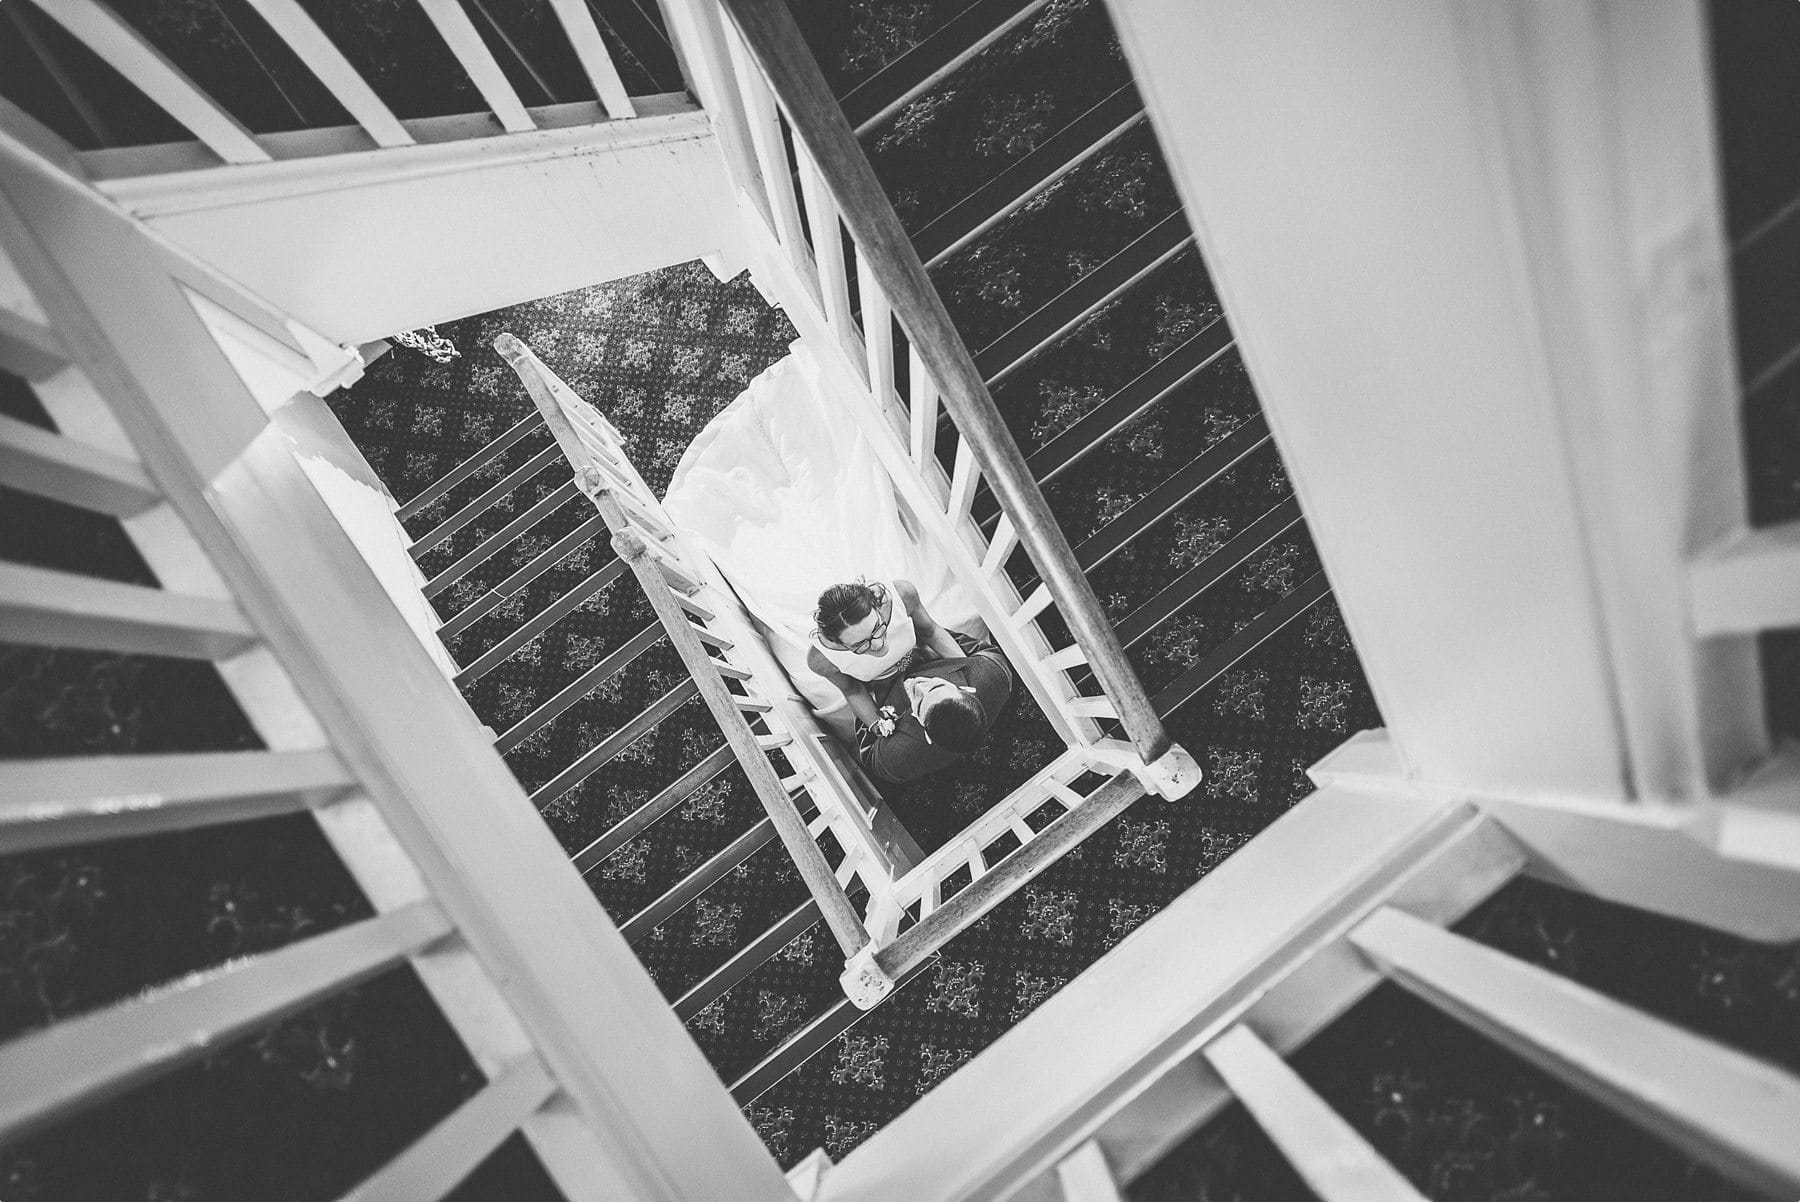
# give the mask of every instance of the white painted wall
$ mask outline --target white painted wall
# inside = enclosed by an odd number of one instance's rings
[[[1700,7],[1691,0],[1572,0],[1560,5],[1490,5],[1481,0],[1377,0],[1338,6],[1296,0],[1108,0],[1110,9],[1406,772],[1417,779],[1519,795],[1694,798],[1767,751],[1755,668],[1747,640],[1695,640],[1684,585],[1688,556],[1743,521],[1735,401]]]
[[[660,113],[632,120],[272,163],[102,181],[101,189],[174,243],[290,315],[340,343],[360,344],[400,330],[441,322],[717,253],[733,258],[739,230],[735,199],[707,118],[685,101],[656,98]]]

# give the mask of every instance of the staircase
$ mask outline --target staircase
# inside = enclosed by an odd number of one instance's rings
[[[364,894],[317,933],[24,1032],[0,1045],[0,1135],[29,1134],[202,1059],[209,1047],[346,996],[374,973],[416,973],[458,1060],[458,1090],[317,1192],[442,1197],[507,1155],[536,1196],[1115,1197],[1190,1132],[1241,1100],[1296,1197],[1419,1196],[1306,1070],[1302,1045],[1371,992],[1413,994],[1429,1022],[1481,1033],[1749,1187],[1791,1194],[1800,1087],[1789,1074],[1604,987],[1576,986],[1450,928],[1523,871],[1762,942],[1793,939],[1795,761],[1744,730],[1699,782],[1654,740],[1589,794],[1534,796],[1514,722],[1499,786],[1471,787],[1440,768],[1469,747],[1415,705],[1445,693],[1393,652],[1408,615],[1391,594],[1352,612],[1386,636],[1384,695],[1416,704],[1386,732],[1336,737],[1375,718],[1261,414],[1104,33],[1098,7],[989,0],[891,42],[886,66],[829,92],[779,0],[667,5],[693,102],[627,95],[588,8],[552,4],[596,101],[560,99],[486,6],[420,5],[490,113],[395,117],[297,4],[254,0],[358,127],[251,134],[103,5],[42,0],[41,9],[117,65],[200,142],[86,156],[2,105],[3,362],[41,401],[10,399],[4,435],[8,484],[126,522],[119,580],[97,580],[63,547],[2,573],[8,634],[38,645],[211,661],[252,726],[229,735],[244,751],[6,765],[0,776],[0,845],[28,852],[286,816],[324,840]],[[472,454],[403,507],[467,704],[443,686],[268,422],[251,348],[293,369],[331,342],[213,272],[120,207],[268,189],[339,154],[382,172],[436,140],[552,158],[638,116],[706,127],[752,228],[713,262],[748,265],[852,411],[926,531],[946,547],[1025,684],[983,763],[878,797],[785,692],[721,584],[666,525],[650,486],[682,441],[625,391],[584,401],[519,342],[496,343],[539,410],[517,422],[465,421]],[[1455,115],[1473,88],[1520,129],[1583,141],[1650,73],[1699,44],[1689,11],[1674,5],[1625,16],[1634,38],[1598,41],[1574,9],[1465,14],[1462,53],[1420,65]],[[1627,652],[1701,659],[1792,620],[1793,524],[1748,533],[1728,532],[1643,574],[1674,620]],[[1566,280],[1542,260],[1577,215],[1631,222],[1564,171],[1543,172],[1554,201],[1498,190],[1527,219],[1536,302],[1626,304],[1603,252]],[[1349,607],[1356,548],[1312,489],[1368,504],[1306,453],[1337,420],[1309,380],[1275,406]],[[1247,18],[1237,36],[1312,44],[1281,67],[1354,60],[1365,88],[1338,99],[1380,108],[1383,53]],[[1004,61],[1027,86],[976,110],[974,150],[937,157],[924,131],[982,93],[967,82]],[[1635,599],[1608,551],[1668,552],[1604,523],[1576,572],[1612,604]],[[1625,105],[1631,128],[1702,160],[1691,86],[1675,104]],[[1739,318],[1752,403],[1792,375],[1782,339]],[[1467,63],[1492,58],[1504,87],[1546,72],[1579,115],[1488,94]],[[1267,311],[1293,278],[1247,300],[1239,264],[1233,314],[1260,339],[1320,329]],[[1414,498],[1374,523],[1425,560],[1436,529]],[[1481,168],[1550,139],[1444,139],[1447,155]],[[1781,218],[1744,230],[1740,281],[1781,282],[1748,255],[1792,240]],[[1407,179],[1444,214],[1467,213],[1410,166],[1360,178],[1378,200]],[[1623,346],[1548,332],[1576,376]],[[465,376],[516,417],[512,376],[485,360]],[[1451,640],[1460,671],[1487,672],[1499,638]],[[1625,707],[1625,727],[1686,738],[1670,711]],[[1373,316],[1381,333],[1435,328],[1413,301]],[[1564,430],[1528,465],[1597,459]],[[1493,674],[1480,701],[1560,701]],[[1436,37],[1433,14],[1396,5],[1371,18]],[[1713,414],[1717,390],[1679,391],[1657,395],[1685,415]],[[1618,733],[1596,723],[1557,744],[1578,761]],[[783,1165],[816,1146],[846,1163],[811,1158],[782,1181],[735,1107]],[[444,407],[408,401],[412,434],[441,435]],[[1121,27],[1192,14],[1120,2]],[[1397,399],[1363,392],[1389,418],[1422,398],[1402,377]],[[1265,255],[1274,238],[1240,226],[1225,244]],[[1673,352],[1701,363],[1717,347],[1699,334]],[[97,188],[87,172],[166,171]]]
[[[973,357],[1140,673],[1177,737],[1210,748],[1205,806],[1162,803],[1103,836],[1112,861],[1047,876],[937,955],[902,972],[886,1008],[868,1014],[845,999],[819,911],[650,610],[543,424],[528,414],[424,487],[392,478],[431,597],[447,617],[440,633],[462,667],[455,678],[577,866],[777,1155],[787,1160],[818,1144],[840,1158],[863,1135],[1004,1030],[1310,788],[1302,770],[1345,732],[1377,721],[1225,324],[1148,139],[1108,149],[1142,122],[1127,83],[1057,133],[915,223],[919,257],[936,262]],[[1036,836],[1095,785],[1064,771],[1063,797],[968,827],[1055,757],[1056,734],[1037,705],[1019,702],[975,763],[914,786],[887,790],[874,819],[897,877],[935,854],[959,856],[931,903],[937,907],[1021,846],[1054,856]],[[1012,595],[1029,598],[1040,582],[935,396],[908,386],[907,453],[927,452],[949,484],[940,499],[982,535],[984,566],[1004,570]],[[922,103],[960,78],[943,68],[1016,28],[1031,37],[1036,7],[980,6],[861,84],[844,102],[853,115],[876,94]],[[980,263],[1056,242],[1121,176],[1130,195],[1160,198],[1111,215],[1109,255],[1040,274],[1000,306],[983,302]],[[653,396],[618,416],[632,459],[663,480],[700,413],[659,428]],[[336,406],[354,433],[385,446],[367,408],[396,423],[383,390],[401,383],[381,368]],[[1059,16],[1042,37],[1051,54],[1089,53],[1100,12],[1088,10],[1074,27]],[[509,319],[561,346],[552,314],[527,308],[459,326],[484,342]],[[712,287],[688,270],[686,288],[721,321],[757,325],[752,302],[719,310]],[[819,218],[822,190],[802,177],[794,219]],[[1131,798],[1080,810],[1089,835]],[[1042,614],[1049,645],[1070,642],[1053,607]],[[1096,687],[1084,662],[1064,655],[1080,693]],[[834,1101],[794,1107],[819,1085],[836,1086]]]

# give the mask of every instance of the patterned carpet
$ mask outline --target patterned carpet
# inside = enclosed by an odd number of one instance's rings
[[[1329,599],[1171,717],[1171,732],[1205,762],[1206,786],[1182,803],[1146,798],[950,946],[913,983],[745,1110],[784,1165],[821,1146],[839,1158],[1001,1034],[1310,790],[1303,768],[1352,731],[1380,723],[1346,633]],[[409,970],[401,970],[230,1047],[192,1069],[0,1152],[0,1194],[6,1201],[332,1199],[478,1087],[479,1077]],[[523,392],[488,343],[509,328],[626,430],[634,460],[659,487],[692,435],[785,347],[793,332],[742,280],[726,286],[692,264],[443,326],[463,355],[445,366],[397,349],[333,406],[398,497],[407,498],[529,411]],[[0,860],[0,1038],[88,1010],[177,973],[321,932],[366,914],[368,906],[310,823],[302,818]],[[1434,1199],[1743,1199],[1739,1193],[1406,997],[1384,989],[1297,1056],[1296,1067]],[[1463,931],[1758,1054],[1799,1066],[1800,950],[1756,947],[1522,881],[1470,916]],[[929,178],[895,199],[912,230],[1125,80],[1100,4],[1052,0],[1040,14],[877,134],[874,161],[890,181]],[[255,747],[255,737],[211,668],[172,661],[0,646],[0,757]],[[1141,129],[945,263],[937,280],[971,346],[980,346],[1173,209],[1173,194]],[[1029,452],[1218,313],[1203,266],[1181,255],[1006,382],[997,397],[1014,434]],[[1090,533],[1256,412],[1242,364],[1228,357],[1047,490],[1071,538]],[[1102,601],[1118,617],[1291,492],[1275,453],[1265,448],[1094,573]],[[787,858],[770,846],[635,945],[665,994],[674,997],[805,896]],[[688,1025],[728,1081],[836,995],[837,955],[827,932],[814,927]],[[735,767],[589,874],[597,900],[621,921],[739,834],[760,811]],[[475,712],[501,730],[651,622],[633,584],[621,580],[469,689]],[[563,847],[576,851],[720,742],[707,716],[691,703],[545,812]],[[1152,687],[1170,679],[1315,570],[1316,555],[1300,534],[1256,557],[1138,649],[1138,667]],[[912,833],[930,847],[1043,762],[1054,746],[1040,715],[1021,699],[973,762],[892,798]],[[1136,1199],[1269,1199],[1307,1196],[1254,1125],[1231,1110],[1131,1191]],[[799,0],[794,4],[841,91],[932,30],[961,0]],[[8,493],[0,496],[0,557],[149,583],[115,523]],[[508,756],[523,783],[534,787],[681,677],[672,654],[659,644],[615,688],[585,700]],[[1793,512],[1793,390],[1749,415],[1759,521]],[[462,664],[603,565],[611,553],[598,542],[578,551],[450,645]],[[460,1202],[555,1197],[532,1153],[515,1138],[452,1196]],[[1785,631],[1763,642],[1775,729],[1800,736],[1800,635]],[[448,615],[586,516],[573,503],[440,599]],[[425,561],[439,571],[556,484],[548,471]],[[417,534],[549,443],[537,434],[412,525]],[[28,389],[0,376],[0,412],[42,423]]]
[[[1014,1023],[1309,790],[1302,769],[1350,731],[1379,722],[1341,625],[1327,604],[1172,719],[1176,736],[1201,754],[1211,774],[1204,797],[1181,803],[1144,800],[1074,855],[952,945],[920,979],[747,1109],[773,1151],[786,1163],[821,1145],[839,1157]],[[333,406],[398,497],[413,494],[522,414],[526,399],[487,345],[502,328],[524,337],[549,365],[617,421],[653,484],[662,484],[689,438],[759,369],[784,351],[788,330],[743,281],[723,286],[694,264],[442,327],[465,355],[445,366],[396,349]],[[836,995],[837,951],[816,927],[689,1023],[696,1039],[728,1081]],[[672,998],[805,895],[784,856],[771,847],[638,943],[639,956]],[[1254,410],[1235,362],[1203,377],[1148,423],[1181,431],[1156,447],[1103,451],[1058,489],[1058,505],[1092,523],[1108,488],[1145,491]],[[1221,481],[1103,571],[1106,594],[1134,605],[1288,491],[1272,452]],[[698,797],[589,875],[597,897],[621,921],[742,830],[757,810],[735,768],[729,784]],[[649,621],[624,581],[484,678],[469,694],[478,714],[501,729]],[[974,761],[892,796],[895,809],[924,846],[935,846],[1054,755],[1055,739],[1028,701],[1017,702]],[[548,821],[572,852],[628,812],[719,740],[692,705],[546,812]],[[1103,315],[1115,333],[1085,328],[1062,362],[1037,370],[1038,380],[1065,379],[1080,355],[1126,379],[1214,305],[1195,260],[1173,263],[1125,313]],[[1225,583],[1214,606],[1148,651],[1154,678],[1183,667],[1305,575],[1310,551],[1297,541]],[[670,684],[674,661],[653,651],[616,696],[584,702],[509,757],[527,787],[540,782]],[[462,664],[606,558],[599,548],[452,645]],[[1055,386],[1013,388],[1008,418],[1044,437],[1078,410],[1056,404]],[[425,563],[429,573],[463,552],[561,478],[549,471],[507,509],[461,532]],[[417,534],[537,449],[534,440],[412,524]],[[525,554],[496,562],[455,593],[463,604]],[[1140,326],[1139,312],[1164,315]]]

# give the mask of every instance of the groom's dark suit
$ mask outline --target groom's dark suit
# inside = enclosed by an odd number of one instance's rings
[[[990,730],[1009,698],[1013,681],[1011,668],[998,648],[953,631],[960,646],[968,653],[964,658],[936,660],[914,665],[905,674],[889,683],[875,698],[877,706],[892,706],[899,716],[894,734],[884,739],[864,728],[859,737],[859,758],[865,769],[877,778],[894,783],[904,783],[942,769],[964,759],[965,755],[926,740],[924,728],[913,712],[904,685],[904,679],[930,675],[973,688],[983,713],[983,734]]]

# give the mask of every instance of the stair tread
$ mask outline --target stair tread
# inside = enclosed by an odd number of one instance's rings
[[[693,902],[670,915],[632,946],[666,997],[676,999],[730,964],[745,948],[811,898],[779,841],[762,847]],[[596,878],[590,874],[590,887],[596,887]]]
[[[1176,348],[1092,410],[1061,431],[1029,456],[1026,463],[1039,483],[1051,482],[1168,396],[1183,383],[1218,360],[1234,346],[1228,326],[1220,319]]]
[[[494,509],[500,502],[547,468],[561,460],[561,451],[553,444],[535,452],[522,464],[416,539],[411,546],[411,553],[416,561],[447,542],[452,536]]]
[[[846,117],[859,134],[866,133],[913,98],[927,90],[959,61],[964,61],[1002,33],[1044,6],[1047,0],[978,0],[917,44],[847,92],[840,100]]]
[[[673,1003],[677,1017],[686,1022],[727,993],[739,982],[806,931],[818,924],[822,916],[816,901],[808,898],[733,955],[728,961],[691,986]]]
[[[575,867],[585,875],[625,844],[640,836],[654,823],[688,800],[694,793],[736,762],[728,746],[720,746],[629,814],[604,834],[586,845],[571,857]]]
[[[1269,444],[1270,432],[1259,415],[1248,420],[1104,522],[1092,534],[1076,543],[1073,549],[1079,566],[1089,575],[1145,533],[1183,507],[1201,491]],[[1037,586],[1037,577],[1025,570],[1014,578],[1022,594]]]
[[[1144,110],[1133,85],[1127,83],[1080,115],[1019,160],[931,220],[913,235],[915,250],[928,268],[967,244],[1074,167],[1087,160],[1143,118]]]
[[[751,856],[776,840],[773,821],[765,817],[743,832],[729,844],[697,867],[652,902],[618,925],[628,942],[635,943],[667,918],[693,901]]]
[[[1741,376],[1748,389],[1800,345],[1800,208],[1788,209],[1785,218],[1773,221],[1753,240],[1741,246],[1732,256],[1731,263],[1738,352]]]
[[[538,414],[533,412],[520,420],[513,426],[410,499],[396,511],[396,518],[404,524],[438,502],[445,499],[460,485],[472,479],[500,458],[515,445],[539,429],[545,429]]]
[[[440,627],[439,637],[446,640],[455,638],[498,610],[509,600],[542,576],[565,562],[582,546],[606,531],[604,519],[596,513],[581,522],[572,530],[556,539],[551,545],[505,576]]]
[[[1171,258],[1192,239],[1185,215],[1178,210],[1164,216],[1120,251],[1062,291],[975,353],[976,367],[991,386]]]
[[[594,572],[525,622],[503,637],[459,672],[453,681],[459,688],[474,681],[511,656],[525,643],[542,634],[618,579],[625,566],[623,561],[616,558]]]

